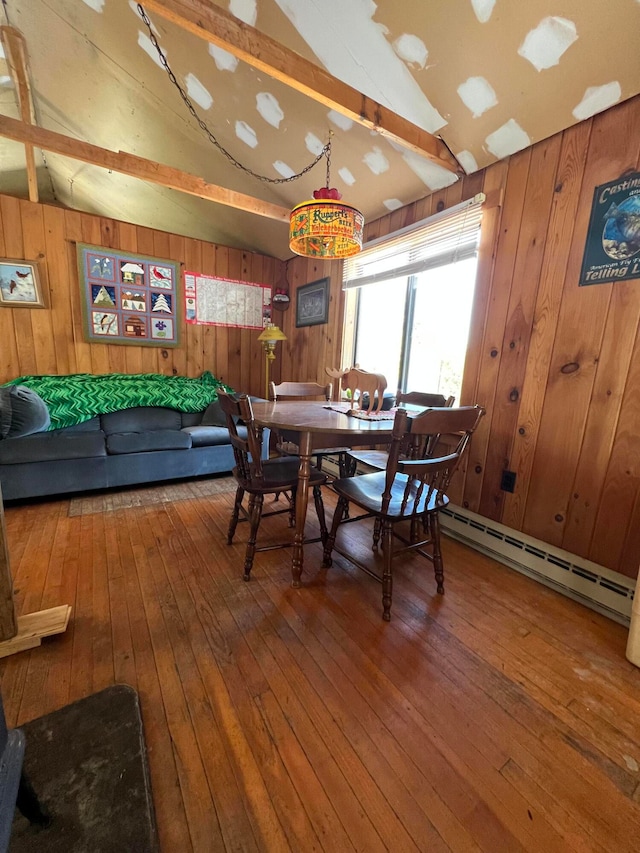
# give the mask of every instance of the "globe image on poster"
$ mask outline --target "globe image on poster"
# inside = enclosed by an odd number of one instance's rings
[[[605,223],[602,240],[603,249],[608,256],[617,260],[625,260],[640,252],[640,195],[632,195],[619,204],[612,203],[605,215]]]

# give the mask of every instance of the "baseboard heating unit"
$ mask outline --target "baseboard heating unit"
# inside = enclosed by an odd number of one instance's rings
[[[506,565],[546,585],[624,625],[629,624],[636,581],[618,573],[478,515],[466,509],[451,505],[441,512],[440,519],[443,532]]]

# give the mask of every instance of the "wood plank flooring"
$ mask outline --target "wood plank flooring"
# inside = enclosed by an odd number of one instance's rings
[[[0,662],[1,687],[9,726],[18,725],[117,682],[129,683],[140,693],[159,835],[163,851],[488,851],[637,851],[640,844],[640,671],[624,659],[627,630],[452,540],[444,539],[446,596],[437,597],[431,567],[417,556],[396,568],[391,623],[381,621],[381,586],[337,555],[332,569],[321,569],[320,545],[307,545],[302,589],[290,588],[290,549],[258,553],[251,583],[241,581],[246,525],[239,525],[236,545],[225,545],[232,493],[195,496],[178,485],[158,503],[144,497],[81,507],[67,498],[6,508],[7,536],[19,614],[68,602],[74,609],[67,634]],[[289,539],[285,515],[263,521],[260,541]],[[348,526],[349,548],[370,555],[370,532],[360,524]]]

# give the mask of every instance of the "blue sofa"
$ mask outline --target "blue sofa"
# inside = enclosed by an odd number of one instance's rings
[[[204,412],[186,413],[160,407],[136,407],[98,416],[75,426],[0,440],[0,483],[5,501],[72,493],[229,472],[234,466],[234,456],[223,414],[216,400]],[[263,457],[268,459],[269,431],[264,430],[262,447]]]

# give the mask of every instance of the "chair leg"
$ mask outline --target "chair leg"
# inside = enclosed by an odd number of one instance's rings
[[[351,476],[355,473],[355,460],[352,460],[346,452],[343,451],[339,453],[338,460],[339,474],[340,478],[345,478]],[[353,462],[353,471],[351,471]]]
[[[382,530],[382,521],[380,517],[376,517],[374,523],[373,537],[372,550],[377,552]]]
[[[292,488],[290,495],[289,502],[289,527],[294,529],[296,522],[296,495],[297,491],[296,488]]]
[[[332,551],[335,544],[337,529],[348,507],[348,502],[346,498],[340,496],[336,505],[333,518],[331,529],[324,545],[324,549],[322,567],[327,568],[332,566]]]
[[[42,805],[27,776],[23,771],[21,774],[16,801],[16,805],[21,813],[31,824],[35,824],[46,829],[51,823],[52,819],[46,810]]]
[[[243,580],[249,581],[254,558],[258,527],[260,523],[264,497],[260,494],[255,495],[251,495],[249,503],[249,513],[250,531],[245,556],[244,571]]]
[[[354,477],[356,473],[357,463],[345,450],[339,454],[339,474],[340,478]],[[344,515],[345,519],[349,518],[349,504],[347,503],[346,509]]]
[[[392,600],[392,552],[393,544],[392,523],[388,520],[382,521],[382,538],[383,560],[382,593],[383,615],[383,620],[390,621],[391,615],[390,613]]]
[[[420,534],[419,531],[420,522],[419,517],[412,515],[410,523],[410,542],[416,542]],[[423,525],[422,525],[424,530],[424,523]]]
[[[313,486],[313,494],[315,506],[320,528],[321,540],[324,546],[327,540],[327,527],[326,523],[324,505],[320,486]]]
[[[433,562],[438,594],[444,594],[444,569],[442,555],[441,551],[439,518],[438,513],[432,513],[429,520],[433,551]]]
[[[244,490],[239,486],[238,486],[231,518],[228,530],[227,540],[227,544],[231,545],[233,541],[239,518],[240,509],[244,494]]]
[[[344,468],[344,477],[354,477],[357,469],[357,464],[356,460],[352,457],[345,453]]]

